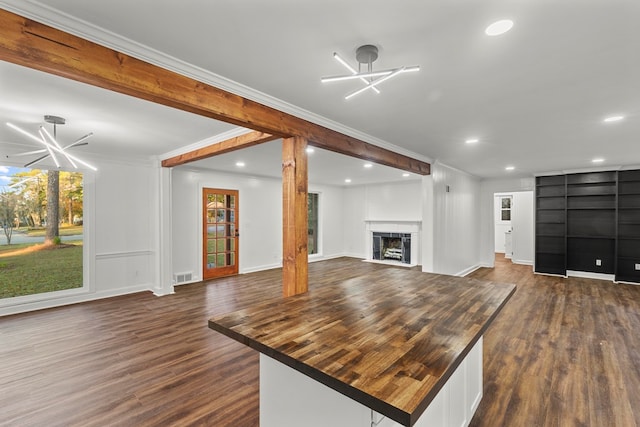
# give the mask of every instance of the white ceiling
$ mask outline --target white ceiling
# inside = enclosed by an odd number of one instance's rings
[[[638,139],[640,132],[640,24],[640,3],[636,0],[543,0],[497,1],[407,0],[393,2],[373,0],[306,2],[291,0],[199,1],[179,2],[164,0],[89,2],[82,0],[0,1],[0,6],[150,60],[165,63],[217,82],[222,87],[355,136],[429,160],[438,161],[483,178],[520,177],[540,173],[591,168],[593,157],[604,157],[603,167],[640,166]],[[65,115],[70,140],[92,130],[96,135],[88,147],[77,148],[101,154],[137,157],[159,156],[233,130],[232,126],[0,62],[0,120],[35,126],[44,114]],[[355,49],[362,44],[374,44],[381,50],[375,69],[420,64],[421,71],[400,76],[380,85],[381,94],[365,93],[345,102],[344,95],[359,86],[357,82],[322,84],[319,77],[344,73],[342,67],[331,57],[335,50],[355,65]],[[376,165],[375,170],[363,170],[361,161],[341,158],[331,153],[317,152],[309,167],[331,183],[342,183],[348,173],[366,179],[399,179],[400,172]],[[243,157],[247,173],[265,175],[280,174],[279,143],[207,160],[206,167],[235,170],[235,161]],[[506,17],[516,22],[510,33],[490,38],[482,32],[489,23]],[[9,143],[24,143],[2,125],[0,132],[0,153],[17,148]],[[604,124],[601,119],[614,113],[627,116],[622,122]],[[481,140],[472,146],[463,142],[471,136]],[[508,165],[516,166],[512,173],[503,169]]]

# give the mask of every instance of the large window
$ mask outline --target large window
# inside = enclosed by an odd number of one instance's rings
[[[308,254],[319,254],[319,220],[318,216],[319,208],[319,193],[309,193],[308,196]]]
[[[57,170],[52,171],[4,166],[0,166],[0,299],[31,295],[83,287],[83,177],[82,173]]]

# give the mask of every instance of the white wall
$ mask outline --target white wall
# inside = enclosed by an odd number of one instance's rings
[[[343,206],[342,210],[343,222],[343,246],[345,255],[358,258],[366,258],[366,236],[365,221],[367,209],[366,206],[366,188],[361,186],[356,186],[352,187],[348,187],[343,190]]]
[[[493,180],[483,180],[480,184],[480,195],[479,214],[480,220],[479,229],[480,233],[479,252],[479,261],[482,266],[493,267],[495,258],[494,209],[494,193],[500,193],[526,191],[532,191],[534,188],[534,177],[530,178]]]
[[[121,290],[125,291],[133,287],[139,290],[150,289],[156,278],[153,268],[154,264],[157,217],[156,203],[157,191],[155,184],[157,178],[155,167],[112,165],[108,165],[103,163],[96,172],[95,181],[95,227],[91,227],[95,237],[95,292]]]
[[[172,209],[173,273],[193,273],[193,281],[201,280],[202,274],[202,216],[201,194],[204,187],[238,190],[239,194],[239,272],[244,273],[278,267],[282,266],[282,180],[278,179],[177,167],[173,169],[172,180]],[[321,254],[310,259],[323,259],[343,255],[343,226],[342,215],[343,195],[340,187],[322,186],[310,184],[309,191],[320,193],[320,244]]]
[[[364,186],[365,196],[365,220],[385,220],[414,221],[421,220],[422,216],[421,185],[420,181],[414,180],[412,181],[371,185]]]
[[[343,215],[344,229],[343,250],[346,255],[366,259],[366,243],[367,235],[364,222],[370,220],[385,221],[422,221],[422,195],[421,181],[416,180],[402,182],[345,187],[344,192]]]
[[[478,249],[479,236],[478,232],[479,224],[478,208],[479,204],[479,182],[477,178],[439,163],[434,163],[431,170],[432,174],[431,180],[433,203],[426,203],[433,211],[433,247],[424,249],[426,254],[431,254],[433,267],[432,272],[443,274],[463,275],[477,268],[479,264]],[[428,271],[423,264],[423,271]],[[429,185],[427,180],[424,185]]]
[[[86,159],[98,168],[98,172],[84,171],[84,288],[8,299],[0,301],[0,315],[17,313],[153,289],[157,276],[156,271],[158,212],[156,208],[157,198],[157,167],[149,164],[129,164],[101,159]]]

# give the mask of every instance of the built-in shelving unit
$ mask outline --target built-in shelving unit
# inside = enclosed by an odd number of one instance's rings
[[[613,274],[615,270],[616,209],[616,171],[567,175],[567,270],[583,271],[607,274]]]
[[[633,170],[631,171],[620,171],[618,177],[618,199],[617,204],[618,210],[617,233],[617,263],[616,280],[621,281],[640,282],[640,170]]]
[[[537,177],[536,182],[536,251],[535,272],[566,275],[569,270],[614,275],[617,281],[640,282],[640,170],[608,171]]]
[[[535,267],[537,272],[552,274],[566,274],[566,181],[565,176],[556,176],[536,177],[536,260]]]

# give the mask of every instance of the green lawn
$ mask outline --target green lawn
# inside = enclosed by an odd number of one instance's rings
[[[83,233],[83,225],[75,226],[59,226],[59,235],[62,236],[78,235]],[[19,231],[23,231],[27,236],[34,237],[41,237],[45,236],[46,230],[45,228],[20,228]]]
[[[17,245],[0,245],[0,298],[6,298],[82,287],[83,275],[82,269],[83,261],[82,241],[74,241],[52,248],[29,252],[27,248],[34,245],[25,244]],[[21,253],[11,254],[21,249],[25,250]]]

